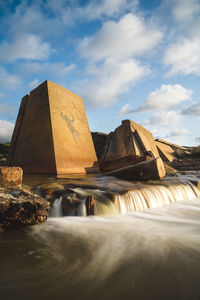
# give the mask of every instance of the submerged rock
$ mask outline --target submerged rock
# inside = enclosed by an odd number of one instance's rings
[[[10,189],[0,188],[0,232],[8,230],[17,229],[26,226],[35,225],[43,222],[47,220],[49,213],[50,209],[50,205],[46,200],[39,197],[33,195],[27,191],[20,189]]]

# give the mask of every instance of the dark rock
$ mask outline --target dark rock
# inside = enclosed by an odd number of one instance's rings
[[[39,197],[35,196],[27,191],[21,189],[15,190],[10,189],[0,188],[0,232],[7,230],[17,229],[26,226],[35,225],[43,222],[47,220],[49,213],[50,209],[50,205],[46,200]]]
[[[100,161],[103,150],[106,142],[107,136],[107,134],[99,132],[91,132],[92,137],[96,153],[98,160]]]

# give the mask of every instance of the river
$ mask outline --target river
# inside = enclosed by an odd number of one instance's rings
[[[0,235],[0,297],[5,300],[16,299],[26,300],[39,299],[60,300],[64,299],[99,300],[126,300],[130,299],[143,300],[177,300],[181,299],[200,300],[200,198],[194,195],[193,199],[187,199],[158,207],[142,210],[127,212],[113,216],[93,216],[51,217],[43,224],[15,231],[5,232]]]

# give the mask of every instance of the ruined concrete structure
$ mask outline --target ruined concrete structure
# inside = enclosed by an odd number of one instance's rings
[[[68,90],[50,81],[46,81],[28,94],[22,100],[15,127],[11,143],[8,161],[10,165],[21,166],[25,172],[30,173],[62,174],[94,172],[98,170],[94,166],[97,160],[83,102],[80,97]]]
[[[163,161],[168,162],[174,162],[172,161],[176,159],[176,156],[174,150],[171,146],[161,142],[157,141],[155,142],[159,152],[159,154]]]
[[[118,160],[126,157],[130,157],[135,158],[144,157],[148,156],[154,158],[159,157],[158,151],[155,142],[151,133],[143,127],[134,122],[130,120],[124,120],[120,126],[115,129],[115,131],[110,133],[106,141],[105,147],[101,157],[102,161],[109,161]]]

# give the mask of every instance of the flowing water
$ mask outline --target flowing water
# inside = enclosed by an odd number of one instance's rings
[[[198,190],[189,183],[177,183],[168,181],[162,184],[149,184],[149,188],[143,185],[137,185],[138,189],[116,193],[114,201],[110,201],[102,191],[99,183],[98,189],[90,189],[76,188],[77,192],[87,194],[93,192],[96,198],[95,206],[98,216],[85,217],[84,204],[79,209],[79,217],[50,217],[46,223],[21,230],[2,233],[0,237],[0,293],[1,299],[56,299],[111,300],[125,299],[159,300],[200,299],[200,196]],[[54,203],[54,215],[61,215],[60,206],[62,197]],[[121,183],[117,185],[109,183],[115,190],[120,189],[120,185],[129,186],[127,182]]]

